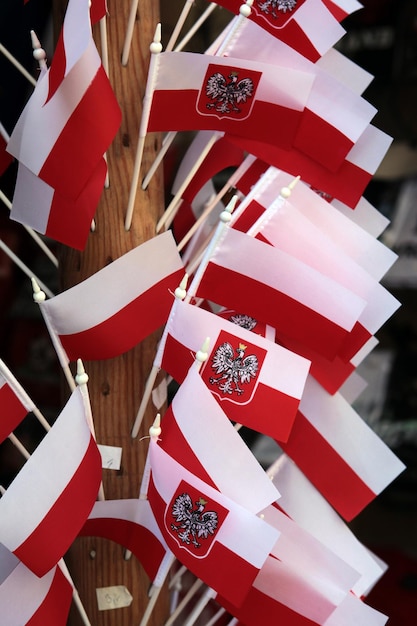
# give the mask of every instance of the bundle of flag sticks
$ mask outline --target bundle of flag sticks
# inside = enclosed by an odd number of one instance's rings
[[[100,536],[118,542],[139,559],[153,584],[141,626],[146,624],[174,561],[195,577],[199,602],[173,604],[169,625],[181,614],[182,624],[195,624],[208,603],[215,607],[210,625],[229,616],[229,624],[283,623],[287,626],[382,626],[389,618],[367,604],[365,598],[387,567],[357,539],[347,525],[404,470],[404,465],[351,406],[364,386],[355,369],[378,344],[376,334],[400,305],[380,282],[397,258],[378,238],[389,222],[362,196],[392,140],[371,123],[377,110],[361,96],[373,78],[334,48],[345,32],[340,22],[362,6],[355,0],[227,0],[215,3],[230,12],[230,23],[204,52],[184,52],[174,44],[192,2],[187,1],[165,52],[161,46],[160,25],[155,25],[134,169],[124,227],[130,229],[139,180],[145,188],[178,133],[193,130],[193,138],[177,170],[170,201],[151,238],[74,287],[53,296],[32,274],[33,291],[72,394],[51,428],[6,365],[0,361],[1,439],[11,438],[28,460],[0,499],[0,594],[3,622],[8,625],[65,624],[73,597],[85,625],[90,623],[62,557],[78,535]],[[106,3],[70,0],[50,67],[34,34],[32,42],[41,69],[33,92],[9,138],[3,131],[2,165],[5,169],[13,156],[19,163],[10,217],[40,234],[83,251],[107,177],[106,152],[120,126],[121,110],[92,37],[91,24],[106,19]],[[101,485],[101,455],[96,441],[83,362],[112,358],[129,350],[162,327],[162,334],[131,434],[137,438],[146,406],[153,401],[156,415],[138,499],[106,500]],[[281,450],[276,462],[264,469],[238,434],[241,425],[273,440]],[[46,435],[31,456],[12,433],[30,411],[44,424]],[[145,137],[154,131],[167,133],[160,155],[149,173],[141,171]],[[154,381],[161,370],[179,386],[171,403],[161,416]],[[122,61],[127,63],[138,3],[133,1]],[[222,171],[232,172],[218,192],[213,182]],[[85,134],[89,139],[80,152],[77,138]],[[75,381],[68,366],[78,363]]]

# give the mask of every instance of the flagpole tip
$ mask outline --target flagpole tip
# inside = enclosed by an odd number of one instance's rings
[[[251,8],[253,4],[253,0],[247,0],[246,3],[241,5],[239,11],[240,15],[244,17],[249,17],[251,14]]]
[[[234,209],[238,199],[238,195],[234,195],[229,202],[225,208],[220,214],[220,219],[223,223],[227,223],[231,221],[231,215]]]
[[[208,352],[210,341],[210,337],[206,337],[206,338],[201,348],[196,353],[196,360],[201,364],[205,362],[207,360],[208,356]]]
[[[89,378],[84,368],[83,363],[81,359],[77,359],[77,373],[75,377],[75,382],[79,385],[87,384]]]
[[[149,434],[151,438],[158,438],[162,431],[160,425],[160,415],[158,412],[152,426],[149,429]]]
[[[158,22],[155,32],[153,40],[151,44],[150,45],[150,52],[153,54],[157,54],[161,52],[162,52],[161,35],[161,24],[159,23]]]
[[[46,294],[40,288],[35,278],[31,277],[32,286],[33,292],[33,300],[38,303],[41,302],[45,301],[46,297]]]
[[[186,289],[188,280],[188,274],[186,273],[183,278],[180,284],[176,289],[174,293],[174,294],[177,299],[184,300],[184,297],[185,299],[187,293]]]

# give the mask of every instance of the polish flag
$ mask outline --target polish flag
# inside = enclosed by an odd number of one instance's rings
[[[180,283],[184,275],[184,269],[171,232],[167,231],[134,248],[82,282],[39,305],[62,362],[73,361],[77,359],[92,360],[112,358],[129,350],[166,322],[173,300],[173,293]]]
[[[329,203],[305,183],[300,181],[292,189],[289,201],[312,225],[333,241],[332,248],[336,246],[353,261],[360,266],[376,281],[381,280],[399,256],[378,239],[384,227],[385,220],[380,219],[380,214],[363,198],[355,210],[349,209],[344,210],[337,201]],[[272,166],[260,174],[250,189],[244,179],[250,177],[250,169],[255,176],[256,160],[252,167],[248,168],[236,183],[244,189],[245,197],[234,211],[232,217],[232,226],[246,233],[254,224],[256,219],[264,215],[266,209],[276,201],[282,189],[294,181],[294,177],[288,173]],[[369,222],[371,222],[371,232],[369,232]],[[354,219],[357,215],[359,219]]]
[[[310,376],[307,381],[296,418],[288,440],[279,444],[285,452],[326,499],[345,520],[350,521],[357,515],[406,468],[403,463],[360,417],[347,401],[338,393],[330,395]]]
[[[351,359],[365,343],[374,335],[399,307],[400,303],[392,294],[338,247],[332,240],[309,220],[297,207],[295,202],[278,197],[268,208],[251,230],[251,234],[299,260],[363,298],[367,303],[350,334],[343,342],[339,355],[346,360]]]
[[[229,320],[193,305],[177,300],[166,325],[163,338],[160,343],[154,364],[168,372],[178,382],[182,384],[194,359],[194,354],[201,348],[206,336],[210,337],[208,356],[200,371],[203,380],[222,409],[229,419],[277,439],[276,433],[280,432],[284,440],[288,437],[303,391],[310,365],[309,361],[267,339],[258,332],[256,319],[244,314],[232,314]],[[231,368],[236,368],[237,379],[233,379],[228,375]]]
[[[255,0],[251,6],[250,19],[274,36],[296,50],[311,61],[315,62],[339,41],[346,32],[321,0],[299,0],[295,2],[288,3],[288,7],[275,6],[272,2],[267,3],[260,0]],[[216,3],[238,15],[242,4],[239,0],[216,0]]]
[[[398,255],[378,239],[386,225],[386,219],[363,198],[353,211],[347,207],[345,212],[338,201],[330,203],[325,200],[309,186],[300,181],[291,191],[290,203],[296,205],[299,211],[328,237],[347,255],[377,281],[381,280],[398,258]],[[275,170],[275,184],[277,189],[287,186],[294,179],[291,175],[281,170]]]
[[[19,162],[10,218],[16,221],[30,227],[52,239],[79,250],[84,250],[89,235],[93,218],[103,190],[106,176],[107,168],[104,158],[102,158],[80,195],[75,199],[60,194]]]
[[[279,530],[281,534],[270,555],[280,562],[281,575],[287,578],[288,586],[282,590],[281,599],[282,603],[296,612],[319,623],[323,623],[344,599],[360,576],[356,570],[322,541],[316,538],[275,506],[270,506],[262,512],[264,520]]]
[[[318,191],[325,193],[332,199],[337,199],[351,208],[355,208],[389,148],[393,138],[370,124],[361,135],[346,157],[343,163],[335,173],[331,171],[294,148],[287,150],[258,141],[236,136],[228,136],[229,139],[266,163],[283,169],[294,177],[300,175],[302,180]]]
[[[147,132],[157,131],[216,130],[250,138],[287,148],[292,146],[314,79],[311,73],[249,60],[230,59],[204,54],[185,52],[163,52],[157,55],[155,75],[152,83],[153,91],[149,108],[149,117],[146,113],[142,119]],[[234,96],[224,102],[224,89]],[[271,119],[280,119],[280,124],[271,124]]]
[[[222,51],[222,55],[231,59],[237,58],[242,60],[249,58],[260,63],[268,63],[313,74],[315,78],[293,143],[293,147],[330,170],[335,172],[341,166],[348,153],[375,116],[377,109],[338,79],[310,61],[279,40],[271,36],[255,23],[247,19],[239,28],[236,35]]]
[[[328,358],[333,358],[337,355],[341,345],[352,329],[366,305],[366,301],[338,283],[282,251],[232,228],[225,228],[223,233],[196,286],[190,286],[189,295],[208,299],[220,305],[243,312],[272,326],[288,337],[297,340]]]
[[[63,556],[77,535],[93,507],[101,481],[101,456],[87,422],[81,388],[76,388],[52,427],[19,472],[0,500],[0,541],[39,577],[44,576]]]
[[[149,578],[155,584],[159,571],[169,551],[164,539],[157,525],[148,500],[142,499],[121,499],[96,502],[86,522],[79,532],[79,536],[88,536],[101,537],[118,543],[131,551],[140,562]]]
[[[256,514],[279,498],[279,492],[273,487],[265,472],[235,429],[227,419],[221,408],[206,387],[195,365],[190,368],[186,378],[175,395],[162,420],[162,434],[159,442],[162,449],[172,457],[180,459],[185,468],[235,502]]]
[[[34,574],[21,562],[10,575],[0,586],[1,622],[8,626],[44,626],[49,623],[58,626],[66,626],[73,594],[73,587],[58,566],[54,567],[40,578]]]
[[[293,610],[282,602],[282,597],[285,591],[289,588],[300,601],[306,588],[296,580],[291,580],[289,574],[278,560],[270,556],[256,578],[249,592],[241,605],[237,607],[225,598],[216,595],[215,600],[231,614],[239,620],[239,624],[247,626],[257,626],[261,623],[281,623],[287,626],[349,626],[353,624],[357,626],[384,626],[389,618],[351,594],[347,594],[344,599],[335,609],[326,620],[313,620]]]
[[[237,503],[196,476],[163,450],[155,439],[150,440],[151,477],[148,492],[148,498],[159,527],[168,546],[179,561],[206,584],[238,606],[243,601],[255,578],[268,556],[279,536],[279,532],[255,514]],[[187,523],[190,513],[195,516],[197,529]]]
[[[10,434],[35,407],[32,401],[4,363],[0,359],[0,443],[4,441]]]
[[[351,530],[320,493],[304,475],[287,455],[282,454],[274,464],[268,469],[268,474],[282,495],[276,505],[297,524],[325,545],[360,574],[360,578],[352,585],[351,590],[358,597],[364,597],[380,578],[386,570],[386,566],[374,558],[368,549],[359,541]]]
[[[11,135],[7,149],[20,162],[59,193],[72,199],[77,199],[94,173],[121,124],[121,111],[92,38],[88,0],[76,1],[70,0],[66,13],[57,53],[49,69],[42,74],[38,80],[36,86]],[[58,67],[54,68],[55,60]]]

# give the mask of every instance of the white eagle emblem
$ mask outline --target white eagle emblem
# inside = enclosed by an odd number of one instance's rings
[[[287,11],[291,11],[295,8],[297,4],[297,0],[258,0],[257,4],[258,4],[260,11],[266,14],[270,14],[274,18],[278,18],[278,12],[286,13]]]
[[[217,349],[212,359],[211,366],[219,376],[217,377],[210,377],[209,382],[214,385],[218,385],[219,390],[226,394],[232,395],[235,391],[239,396],[245,391],[239,385],[247,383],[256,376],[259,366],[257,355],[252,355],[244,356],[247,348],[244,344],[239,343],[239,346],[234,350],[229,342],[223,342]]]
[[[249,315],[243,314],[234,314],[229,317],[229,321],[241,327],[251,331],[254,329],[257,324],[257,320]]]
[[[172,506],[172,515],[178,524],[171,523],[171,529],[178,533],[178,538],[184,543],[188,545],[192,543],[195,548],[200,548],[201,544],[198,539],[207,539],[209,535],[214,535],[218,525],[218,514],[214,511],[205,511],[206,500],[201,497],[194,503],[196,508],[193,508],[193,503],[189,493],[181,493],[175,500]]]
[[[206,104],[207,109],[211,109],[223,114],[236,113],[240,113],[241,109],[237,105],[246,101],[253,95],[254,89],[254,84],[252,79],[247,77],[238,81],[238,72],[232,71],[227,78],[219,72],[216,72],[207,79],[205,90],[206,96],[215,101]]]

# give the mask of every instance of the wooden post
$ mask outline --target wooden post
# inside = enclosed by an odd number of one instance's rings
[[[140,0],[129,60],[126,68],[121,65],[121,56],[130,7],[130,0],[108,0],[109,15],[107,22],[109,60],[109,77],[123,114],[122,125],[107,155],[109,170],[109,188],[104,190],[96,215],[96,230],[90,234],[86,248],[83,254],[68,248],[61,249],[61,286],[63,290],[83,280],[126,252],[155,235],[155,225],[163,210],[164,204],[163,180],[160,173],[155,176],[146,191],[138,190],[131,231],[125,232],[124,222],[138,134],[142,103],[149,62],[149,48],[159,17],[159,2],[155,0]],[[122,462],[120,470],[103,469],[103,482],[105,499],[137,498],[149,439],[139,440],[145,434],[156,415],[152,408],[148,408],[139,437],[132,441],[130,434],[143,389],[154,358],[159,332],[155,334],[134,349],[116,359],[83,363],[90,380],[88,384],[98,443],[122,448]],[[135,557],[125,560],[123,547],[109,541],[92,538],[78,538],[66,557],[67,564],[92,625],[97,626],[138,626],[148,603],[147,593],[150,583],[142,567]],[[129,607],[98,610],[96,589],[124,585],[133,598]],[[149,626],[161,626],[167,617],[167,594],[163,590],[149,622]],[[160,137],[154,134],[147,138],[143,159],[143,171],[147,171],[160,146]],[[76,609],[72,605],[69,626],[80,626],[82,622]],[[62,17],[66,2],[55,0],[55,15]],[[95,27],[94,34],[97,47],[100,52],[99,28]],[[120,600],[108,596],[109,606],[117,605]]]

